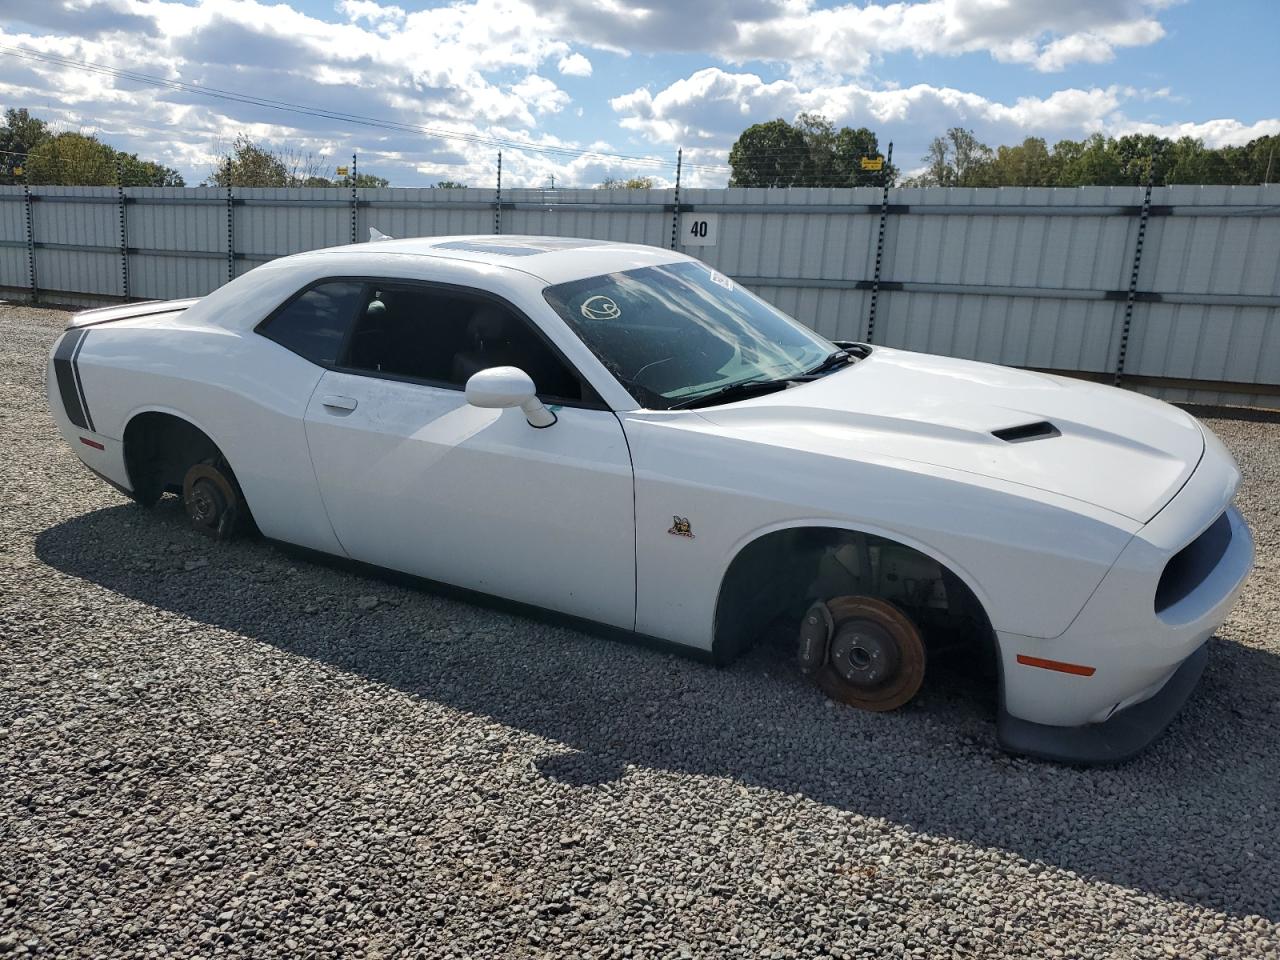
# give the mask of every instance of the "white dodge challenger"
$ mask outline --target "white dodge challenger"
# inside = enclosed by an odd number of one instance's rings
[[[248,525],[282,543],[488,594],[669,643],[726,663],[781,619],[795,632],[799,666],[832,698],[870,710],[897,708],[919,691],[930,653],[949,647],[986,664],[999,695],[998,738],[1006,750],[1077,763],[1116,762],[1142,749],[1162,731],[1199,680],[1208,639],[1227,616],[1253,563],[1253,538],[1232,503],[1241,475],[1222,443],[1188,414],[1161,402],[1108,387],[995,366],[821,338],[701,261],[652,247],[558,238],[490,236],[392,240],[303,253],[265,264],[199,300],[124,305],[76,314],[49,357],[48,397],[60,431],[88,468],[144,506],[177,493],[193,525],[221,539]]]

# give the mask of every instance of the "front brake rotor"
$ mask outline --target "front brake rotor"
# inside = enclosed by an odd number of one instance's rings
[[[872,597],[841,597],[828,601],[833,627],[826,663],[814,674],[818,685],[831,698],[862,709],[877,711],[892,710],[908,702],[921,689],[926,665],[926,653],[923,640],[914,623],[892,603]]]

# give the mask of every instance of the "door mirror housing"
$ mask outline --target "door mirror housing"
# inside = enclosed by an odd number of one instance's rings
[[[481,370],[470,377],[465,384],[466,401],[471,405],[480,408],[500,409],[518,407],[522,409],[530,425],[536,428],[549,427],[557,421],[557,416],[538,399],[534,382],[524,370],[511,366],[502,366]]]

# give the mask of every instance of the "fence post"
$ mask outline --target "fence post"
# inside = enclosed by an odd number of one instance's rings
[[[496,191],[494,222],[494,233],[499,236],[502,232],[501,221],[502,191],[501,187],[502,177],[502,153],[500,150],[497,155],[497,168]]]
[[[1120,386],[1124,373],[1128,343],[1130,336],[1140,268],[1149,214],[1154,177],[1153,163],[1144,194],[1133,257],[1130,281],[1127,294],[1116,367],[1113,385]]]
[[[879,289],[881,280],[885,233],[888,208],[889,182],[893,145],[891,141],[887,148],[887,153],[882,176],[882,195],[870,305],[866,338],[867,343],[873,342]]]
[[[121,282],[122,298],[127,301],[130,297],[127,213],[126,206],[126,197],[123,184],[124,174],[123,162],[117,158],[117,182],[121,267]]]
[[[358,243],[358,197],[357,190],[358,176],[357,153],[353,153],[352,158],[351,194],[350,205],[350,228],[351,244]]]
[[[27,176],[24,175],[23,181],[27,254],[31,303],[36,304],[39,298],[35,252],[35,245],[32,202]]]
[[[226,179],[226,211],[227,233],[227,283],[235,279],[234,230],[234,213],[232,179],[233,168],[230,156],[228,157]]]
[[[680,190],[682,166],[682,148],[678,148],[672,220],[670,249],[676,250],[677,246],[680,212]]]

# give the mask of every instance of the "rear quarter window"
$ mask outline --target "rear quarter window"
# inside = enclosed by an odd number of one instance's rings
[[[259,333],[316,364],[331,365],[337,361],[355,317],[364,300],[364,284],[357,281],[330,281],[311,287],[295,297],[259,327]]]

